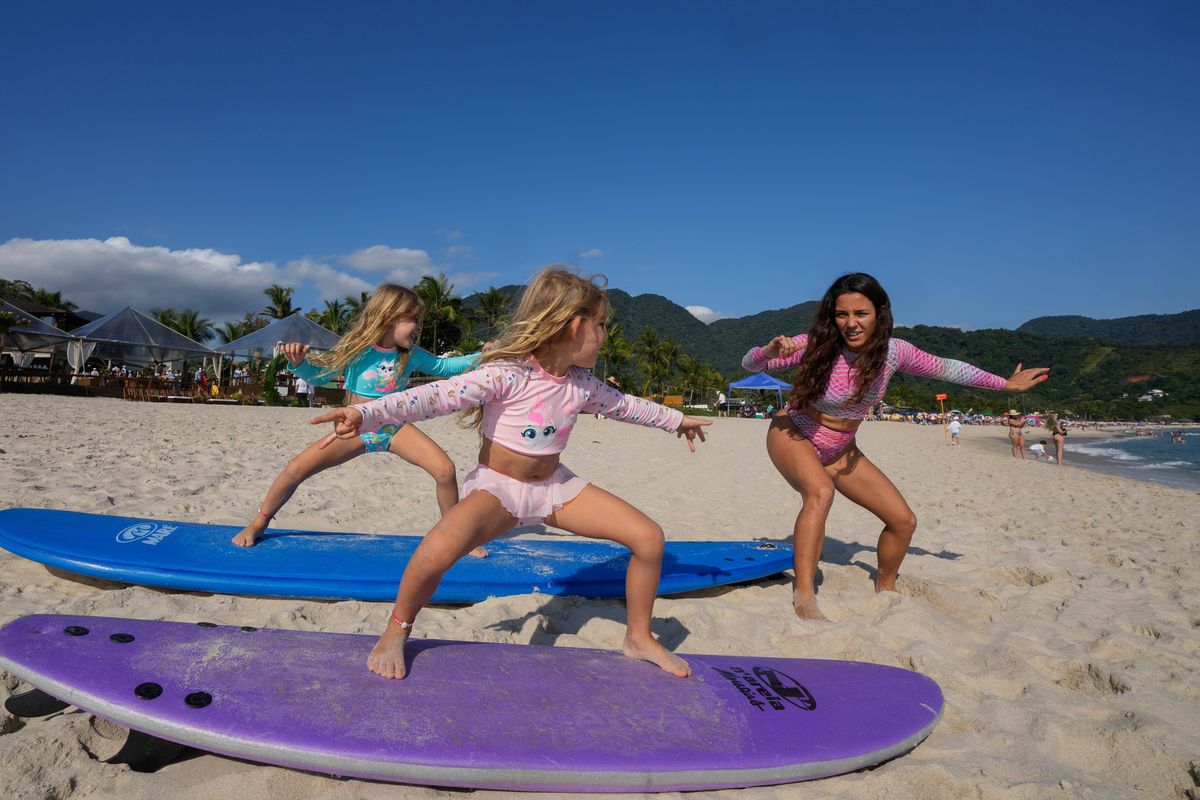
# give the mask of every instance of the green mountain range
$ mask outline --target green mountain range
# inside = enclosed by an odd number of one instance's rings
[[[1096,319],[1080,316],[1051,316],[1032,319],[1018,327],[1016,331],[1043,336],[1082,336],[1128,344],[1147,344],[1178,345],[1200,342],[1200,308],[1175,314],[1161,315],[1152,314],[1109,319]]]

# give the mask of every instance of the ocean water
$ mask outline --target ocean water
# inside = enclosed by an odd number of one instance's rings
[[[1171,444],[1169,436],[1157,432],[1154,436],[1121,435],[1110,440],[1073,441],[1069,435],[1066,441],[1066,456],[1068,465],[1072,463],[1072,453],[1087,457],[1074,461],[1076,465],[1136,479],[1163,483],[1180,488],[1200,490],[1200,431],[1185,432],[1185,445]]]

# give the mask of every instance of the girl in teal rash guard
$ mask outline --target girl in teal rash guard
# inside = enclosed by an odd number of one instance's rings
[[[309,345],[286,343],[282,349],[292,372],[315,386],[343,374],[348,403],[359,403],[406,389],[411,372],[418,371],[441,378],[452,377],[475,367],[480,353],[453,358],[439,358],[415,345],[421,326],[423,307],[419,298],[411,289],[394,284],[380,285],[364,307],[354,328],[329,352],[308,360]],[[289,462],[272,484],[255,517],[232,540],[235,545],[251,547],[301,483],[313,475],[368,452],[389,452],[427,471],[435,479],[437,503],[443,516],[459,499],[455,465],[441,447],[412,424],[387,425],[377,431],[321,449],[316,441]],[[482,549],[473,555],[487,555]]]

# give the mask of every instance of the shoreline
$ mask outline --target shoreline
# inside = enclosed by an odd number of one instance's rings
[[[1063,467],[1074,467],[1105,475],[1175,488],[1186,491],[1200,492],[1200,478],[1192,478],[1190,474],[1165,470],[1159,471],[1124,465],[1119,461],[1090,453],[1080,452],[1073,444],[1097,445],[1133,437],[1124,431],[1091,429],[1069,432],[1066,443],[1066,462]],[[1008,438],[999,426],[963,426],[962,446],[980,450],[993,451],[997,449],[1005,456],[1012,460]],[[1038,462],[1028,454],[1028,445],[1045,437],[1047,441],[1047,452],[1053,455],[1053,444],[1048,435],[1035,437],[1026,433],[1026,461]],[[1039,466],[1058,467],[1055,461],[1041,461]],[[970,427],[980,432],[968,438],[967,431]],[[979,435],[994,428],[996,436]]]

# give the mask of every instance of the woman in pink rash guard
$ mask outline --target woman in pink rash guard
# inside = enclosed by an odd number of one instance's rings
[[[876,591],[896,591],[896,578],[916,526],[916,517],[892,482],[857,447],[855,436],[858,425],[882,399],[891,376],[897,372],[999,391],[1023,392],[1048,378],[1048,368],[1022,369],[1020,363],[1010,379],[991,374],[964,362],[933,356],[892,335],[893,319],[888,295],[874,278],[861,272],[840,276],[823,296],[809,332],[794,337],[780,336],[746,353],[742,367],[754,372],[795,369],[793,389],[783,410],[772,419],[767,438],[767,450],[776,468],[802,498],[802,507],[794,525],[795,565],[794,609],[800,618],[826,620],[817,603],[814,582],[835,490],[879,517],[884,524],[877,546],[878,570],[875,579]]]

